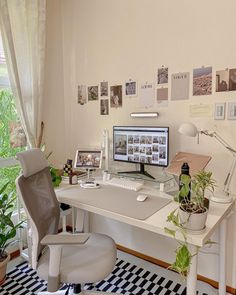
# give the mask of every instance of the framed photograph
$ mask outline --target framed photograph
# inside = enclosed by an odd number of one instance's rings
[[[228,106],[227,119],[230,120],[236,120],[236,102],[228,102]]]
[[[214,119],[217,120],[224,120],[225,118],[225,103],[215,103]]]
[[[137,81],[129,80],[130,81],[126,81],[125,84],[125,95],[131,97],[136,97],[137,95]]]

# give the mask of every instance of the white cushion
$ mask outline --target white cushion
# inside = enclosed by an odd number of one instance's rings
[[[20,162],[21,163],[22,171],[23,176],[27,178],[28,177],[44,169],[44,168],[49,166],[47,161],[42,151],[38,148],[35,148],[22,152],[17,153],[17,158]]]
[[[61,283],[72,283],[77,284],[92,283],[97,282],[105,278],[111,272],[114,267],[116,260],[117,253],[116,252],[116,247],[115,243],[113,239],[103,234],[92,233],[87,241],[83,244],[74,245],[70,245],[63,246],[60,267],[60,279]],[[40,278],[47,280],[49,273],[49,258],[50,254],[47,250],[40,258],[37,267],[37,272]]]

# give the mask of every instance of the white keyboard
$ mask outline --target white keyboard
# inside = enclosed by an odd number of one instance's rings
[[[139,182],[124,178],[113,177],[113,178],[105,182],[108,184],[114,186],[120,187],[126,189],[135,191],[139,191],[143,186],[143,183]]]

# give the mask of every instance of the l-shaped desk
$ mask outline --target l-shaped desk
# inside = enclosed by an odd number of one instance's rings
[[[172,200],[173,197],[157,190],[145,187],[139,192],[135,192],[103,184],[102,183],[99,189],[84,189],[77,185],[66,185],[56,190],[56,194],[59,201],[70,205],[75,208],[98,214],[118,221],[144,229],[165,236],[172,237],[165,232],[164,227],[170,227],[170,224],[166,222],[167,217],[170,212],[177,208],[178,204],[176,202],[172,201],[162,208],[147,218],[143,220],[128,216],[125,212],[121,213],[116,207],[117,201],[117,197],[129,199],[128,203],[130,207],[130,210],[134,210],[136,202],[136,196],[142,192],[147,194],[154,198],[162,197]],[[219,246],[220,250],[219,257],[219,295],[225,295],[226,293],[226,240],[227,217],[234,207],[234,202],[226,204],[220,204],[212,202],[211,201],[205,230],[201,233],[197,234],[187,234],[187,242],[191,245],[192,253],[197,252],[197,247],[202,247],[218,227],[220,231]],[[196,294],[197,274],[197,255],[193,256],[189,274],[187,278],[187,295],[191,295]],[[123,203],[124,207],[127,209],[127,204]],[[105,201],[109,199],[109,204]],[[105,196],[105,200],[102,196]]]

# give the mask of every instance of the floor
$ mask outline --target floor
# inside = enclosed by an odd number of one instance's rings
[[[183,282],[178,274],[163,268],[151,263],[141,259],[129,254],[119,251],[118,252],[118,257],[128,262],[132,263],[136,265],[152,272],[160,273],[160,272],[165,276],[173,280],[177,281],[181,284],[183,284]],[[216,295],[218,294],[218,290],[207,284],[203,282],[198,281],[198,288],[203,292],[209,295]],[[8,263],[8,271],[9,271],[15,267],[15,266],[24,261],[23,258],[20,257],[13,260]]]

